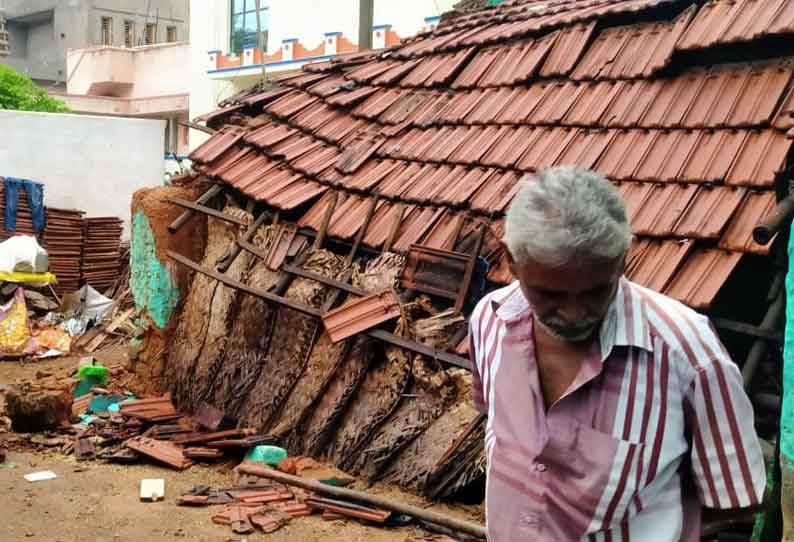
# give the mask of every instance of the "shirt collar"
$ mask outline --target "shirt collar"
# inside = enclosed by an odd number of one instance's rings
[[[602,361],[606,360],[616,346],[624,346],[641,348],[651,352],[653,347],[650,331],[643,304],[632,283],[624,278],[620,278],[616,294],[600,327],[599,335]],[[532,314],[532,308],[521,291],[518,281],[514,281],[507,289],[501,299],[492,301],[497,317],[508,325]]]

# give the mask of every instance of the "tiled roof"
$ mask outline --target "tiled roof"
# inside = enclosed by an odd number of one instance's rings
[[[786,134],[794,127],[794,58],[770,58],[770,43],[779,34],[794,33],[794,0],[722,0],[705,3],[679,0],[512,0],[492,8],[445,17],[435,31],[416,36],[391,49],[307,66],[302,73],[281,77],[273,88],[251,90],[224,103],[225,109],[205,120],[221,130],[191,155],[200,171],[275,207],[304,212],[299,224],[319,229],[333,191],[340,192],[330,224],[330,235],[351,240],[363,225],[373,196],[381,198],[362,241],[375,249],[393,239],[392,250],[405,251],[414,242],[454,251],[458,222],[465,217],[493,221],[491,237],[498,239],[498,225],[524,174],[554,165],[573,164],[601,171],[615,183],[626,200],[637,241],[628,270],[629,277],[699,308],[707,308],[745,253],[766,254],[770,248],[752,242],[752,227],[776,205],[775,186],[789,159],[793,139]],[[500,250],[492,249],[490,279],[499,282],[511,280]],[[723,55],[718,65],[707,49],[727,43],[742,43],[741,52]],[[244,116],[268,119],[267,124],[240,122]],[[765,39],[755,56],[752,41]]]

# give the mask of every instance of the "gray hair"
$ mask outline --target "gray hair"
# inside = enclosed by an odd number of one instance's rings
[[[570,166],[561,166],[541,171],[534,175],[527,175],[522,181],[523,185],[509,207],[506,218],[505,242],[514,260],[519,264],[531,260],[547,266],[558,267],[574,262],[585,263],[614,260],[623,257],[628,251],[632,236],[624,203],[619,193],[605,177],[599,173]]]

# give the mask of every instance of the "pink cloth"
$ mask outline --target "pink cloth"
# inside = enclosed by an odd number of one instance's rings
[[[714,508],[744,508],[761,502],[766,482],[763,459],[753,423],[753,409],[743,389],[741,376],[705,317],[671,299],[622,279],[593,350],[565,395],[546,412],[534,353],[532,310],[516,283],[490,294],[479,303],[470,320],[470,346],[476,407],[488,415],[485,446],[488,462],[486,500],[487,532],[490,542],[591,540],[600,541],[699,541],[701,504]]]

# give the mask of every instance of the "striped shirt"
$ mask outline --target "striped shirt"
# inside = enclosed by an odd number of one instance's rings
[[[517,282],[483,298],[470,318],[470,348],[475,406],[488,416],[485,445],[487,458],[486,514],[490,542],[533,541],[699,541],[701,505],[721,509],[746,507],[760,503],[766,483],[762,453],[754,427],[752,407],[744,391],[740,374],[706,318],[669,298],[623,279],[600,330],[599,338],[567,392],[546,412],[533,345],[533,313]]]

